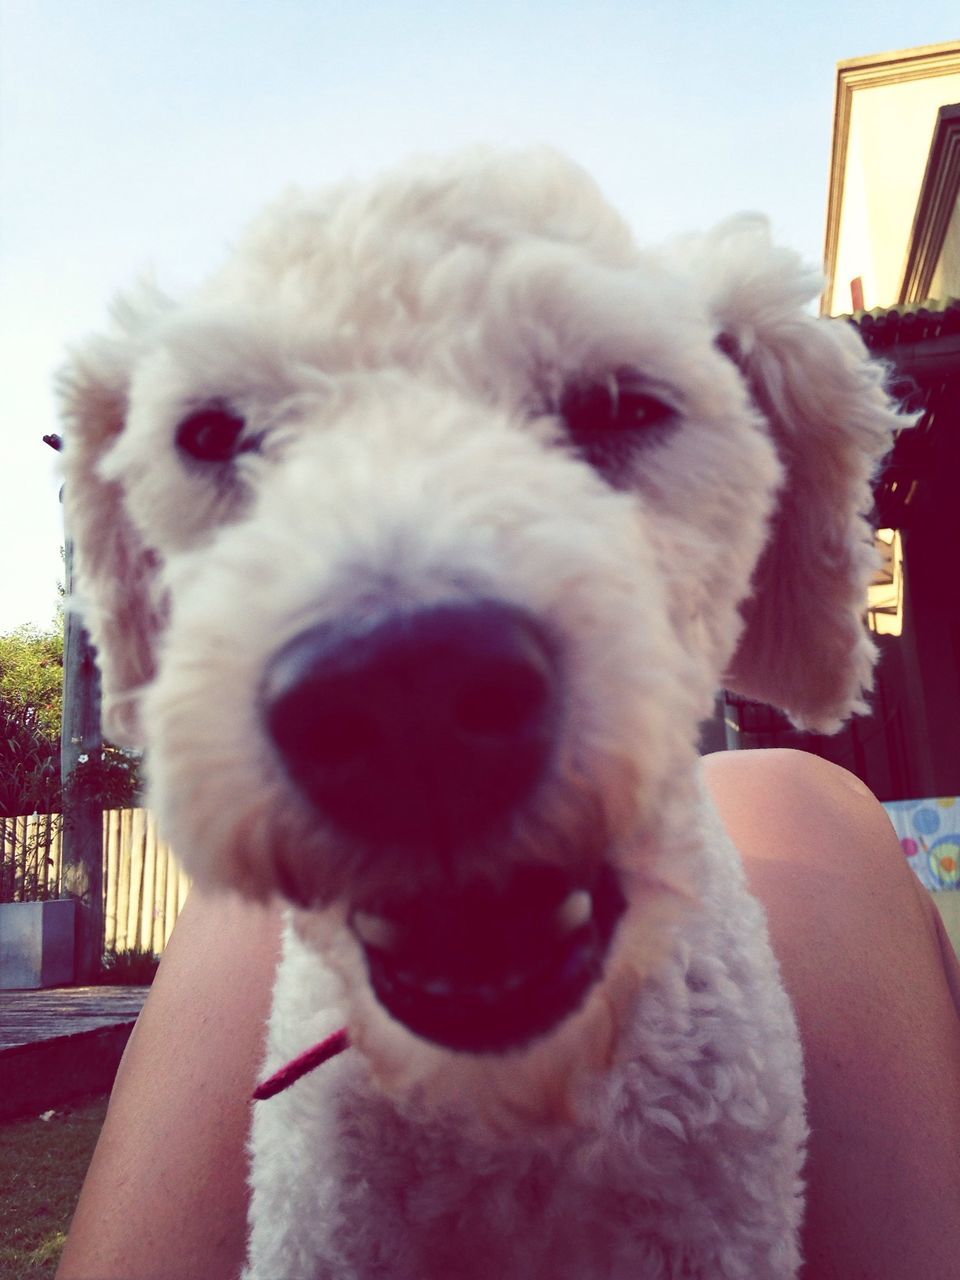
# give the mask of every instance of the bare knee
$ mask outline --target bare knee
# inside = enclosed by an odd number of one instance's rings
[[[960,1227],[952,1223],[944,1240],[938,1204],[960,1202],[960,1029],[937,934],[935,908],[907,865],[884,810],[860,781],[830,763],[802,753],[773,751],[712,756],[704,763],[717,806],[742,852],[750,884],[766,908],[774,947],[795,1007],[804,1047],[811,1137],[807,1173],[809,1188],[805,1244],[808,1280],[864,1274],[879,1280],[913,1274],[946,1278],[953,1274]]]
[[[904,861],[887,815],[868,788],[854,775],[830,762],[806,752],[782,749],[719,753],[703,758],[707,780],[722,815],[733,829],[742,852],[749,857],[804,865],[833,873],[859,875],[868,870],[906,884]]]

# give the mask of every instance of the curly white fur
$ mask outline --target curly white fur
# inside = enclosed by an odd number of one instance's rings
[[[264,899],[293,883],[310,908],[292,908],[269,1031],[268,1070],[346,1021],[356,1048],[256,1110],[249,1280],[283,1277],[726,1278],[783,1280],[797,1273],[804,1132],[800,1046],[758,905],[748,895],[738,857],[700,786],[695,741],[719,680],[783,707],[800,723],[828,731],[861,706],[874,655],[859,620],[872,563],[868,476],[890,441],[895,414],[854,333],[803,311],[820,283],[752,217],[643,253],[583,172],[549,152],[500,155],[477,151],[315,197],[293,194],[266,212],[220,274],[182,304],[143,289],[119,308],[113,332],[76,351],[64,379],[68,517],[79,547],[84,609],[103,663],[106,722],[114,736],[148,746],[152,796],[167,833],[197,881]],[[265,662],[307,624],[365,628],[396,609],[484,598],[518,604],[559,638],[564,710],[547,778],[506,835],[464,846],[453,876],[502,876],[531,856],[560,865],[609,864],[628,899],[603,976],[580,1009],[530,1046],[499,1055],[459,1054],[425,1043],[387,1015],[371,994],[358,941],[345,924],[350,905],[390,889],[391,865],[323,820],[296,793],[265,736],[258,699]],[[566,384],[637,369],[674,412],[670,430],[621,454],[616,474],[593,469],[570,442],[558,406]],[[175,427],[193,408],[228,401],[259,442],[216,478],[176,454]],[[442,874],[429,864],[406,870],[426,893]]]

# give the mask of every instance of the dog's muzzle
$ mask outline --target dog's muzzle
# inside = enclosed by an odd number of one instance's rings
[[[318,815],[373,852],[389,856],[396,870],[388,896],[353,904],[349,924],[363,950],[372,989],[385,1010],[415,1033],[447,1047],[473,1052],[501,1052],[545,1033],[578,1008],[599,977],[624,903],[614,873],[592,857],[583,876],[537,863],[490,868],[490,880],[465,884],[456,859],[464,847],[509,843],[510,819],[529,805],[549,764],[558,728],[560,695],[557,665],[548,637],[535,619],[511,604],[484,601],[441,605],[396,615],[358,634],[334,622],[299,633],[271,658],[262,687],[262,707],[267,730],[288,775]],[[450,887],[417,891],[416,866],[431,858]]]

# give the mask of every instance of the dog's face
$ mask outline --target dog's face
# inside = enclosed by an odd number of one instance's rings
[[[543,156],[470,157],[316,200],[293,197],[268,213],[220,275],[180,307],[156,300],[127,312],[119,335],[80,354],[68,381],[68,499],[116,723],[137,723],[148,748],[153,801],[179,854],[198,881],[295,903],[302,933],[340,968],[360,1020],[382,1017],[448,1049],[502,1053],[563,1026],[619,964],[641,971],[663,944],[671,908],[692,889],[694,846],[686,820],[698,725],[725,670],[750,649],[790,650],[756,609],[741,647],[742,607],[770,530],[771,509],[797,446],[774,422],[786,394],[758,390],[761,322],[736,291],[796,329],[795,364],[815,324],[771,287],[741,287],[759,252],[755,225],[688,250],[685,268],[639,251],[588,180],[565,161]],[[889,408],[845,334],[830,362],[813,342],[821,383],[847,369],[878,424],[869,440],[858,415],[858,465],[844,463],[842,512],[801,512],[804,533],[827,518],[834,565],[844,551],[846,594],[862,589],[866,563],[859,518],[869,466],[889,434]],[[847,602],[832,651],[845,650],[843,670],[826,693],[812,654],[787,706],[808,719],[833,720],[857,694],[869,662]],[[745,681],[763,681],[764,658],[752,652]],[[723,260],[740,234],[742,270]]]

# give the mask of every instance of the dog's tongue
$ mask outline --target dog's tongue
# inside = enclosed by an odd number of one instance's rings
[[[624,902],[612,874],[600,877],[592,889],[576,885],[557,868],[530,866],[518,869],[507,886],[473,885],[463,891],[374,904],[353,914],[351,925],[364,948],[373,992],[390,1014],[421,1036],[451,1048],[474,1052],[503,1051],[542,1035],[578,1006],[602,971],[603,958]]]

